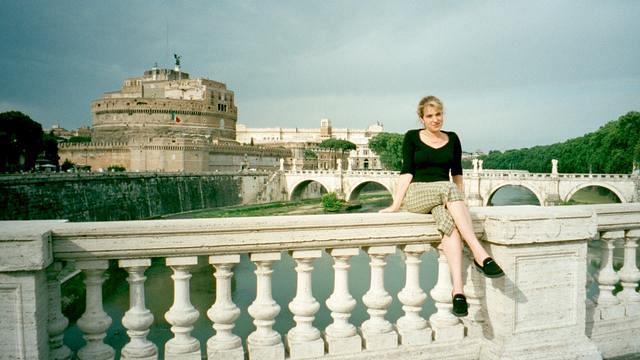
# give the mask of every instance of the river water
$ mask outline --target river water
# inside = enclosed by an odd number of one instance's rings
[[[155,259],[146,273],[147,279],[145,289],[147,306],[154,315],[155,321],[148,338],[158,346],[161,356],[164,351],[163,346],[173,336],[164,315],[173,303],[173,282],[171,278],[171,269],[164,265],[164,259]],[[210,321],[206,316],[206,312],[215,300],[213,268],[205,263],[206,258],[201,256],[199,265],[193,269],[191,281],[191,302],[201,315],[191,334],[200,341],[202,348],[206,349],[206,340],[214,334]],[[295,325],[287,304],[295,297],[295,286],[296,280],[295,263],[289,255],[283,252],[281,261],[275,262],[273,276],[273,296],[281,308],[274,327],[280,334],[284,334]],[[244,340],[255,328],[246,308],[255,300],[255,267],[244,253],[234,271],[232,300],[242,310],[234,332]],[[129,340],[120,320],[129,307],[128,283],[120,281],[114,291],[104,294],[104,309],[113,320],[104,342],[120,350]],[[333,259],[323,251],[323,256],[314,262],[313,280],[312,287],[314,296],[321,306],[313,325],[322,330],[332,322],[329,311],[324,303],[333,290]],[[370,286],[369,257],[362,251],[350,260],[349,283],[350,293],[358,303],[352,314],[351,321],[356,327],[369,317],[361,299]],[[405,284],[405,268],[401,252],[397,251],[394,255],[388,256],[384,276],[386,290],[392,295],[393,301],[385,318],[393,323],[403,314],[397,294]],[[505,188],[495,194],[491,202],[495,205],[513,205],[538,204],[536,196],[529,192],[515,187],[511,189]],[[437,255],[434,250],[422,255],[421,278],[422,289],[432,289],[437,279]],[[76,352],[85,342],[74,321],[65,333],[65,343]],[[358,212],[375,212],[389,205],[390,198],[363,203]],[[420,314],[427,319],[436,310],[430,295]],[[116,267],[113,260],[108,275],[124,277],[123,270]],[[590,255],[590,274],[595,273],[598,262],[598,254]],[[592,293],[596,290],[593,283],[588,292]]]

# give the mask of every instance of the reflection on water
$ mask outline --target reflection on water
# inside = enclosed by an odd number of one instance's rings
[[[492,195],[488,203],[491,206],[516,205],[540,205],[538,198],[528,188],[521,186],[509,185],[500,188]]]
[[[170,276],[172,270],[164,265],[164,260],[156,259],[146,273],[147,277],[145,291],[147,306],[154,315],[154,323],[148,338],[158,346],[160,353],[164,352],[163,345],[173,336],[164,315],[173,303],[173,282]],[[200,313],[200,317],[194,326],[192,335],[199,340],[204,350],[206,342],[214,333],[206,313],[215,300],[215,286],[212,267],[204,262],[206,258],[201,256],[199,265],[194,269],[191,281],[191,302]],[[233,332],[244,339],[256,329],[247,309],[256,297],[256,284],[255,267],[246,254],[241,256],[241,262],[234,268],[233,289],[233,301],[242,310]],[[288,305],[295,296],[296,273],[294,260],[287,254],[283,252],[281,261],[275,262],[273,270],[273,297],[281,308],[273,328],[284,336],[294,325],[293,316],[288,309]],[[321,306],[313,325],[322,331],[333,321],[325,304],[333,289],[333,259],[323,251],[323,256],[315,261],[312,281],[313,295]],[[357,327],[369,317],[361,298],[370,287],[369,257],[361,250],[359,255],[350,259],[349,282],[350,293],[357,302],[350,320]],[[121,318],[129,307],[128,283],[124,282],[111,294],[105,294],[104,309],[113,320],[105,342],[117,349],[121,349],[128,341],[126,330],[122,325]],[[385,318],[393,323],[404,314],[396,294],[404,287],[406,271],[401,251],[386,258],[385,277],[385,288],[392,296],[393,300]],[[429,251],[422,256],[421,273],[421,286],[428,292],[435,284],[437,277],[437,256],[435,251]],[[80,349],[84,343],[81,332],[73,323],[65,332],[65,342],[74,352]],[[427,319],[436,310],[432,300],[429,296],[420,314]]]

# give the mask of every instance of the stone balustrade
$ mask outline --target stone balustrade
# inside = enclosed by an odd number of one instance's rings
[[[459,359],[598,358],[640,353],[640,296],[638,292],[637,242],[640,235],[640,204],[552,207],[521,206],[472,209],[475,230],[507,276],[490,280],[476,273],[468,256],[465,262],[465,290],[470,306],[468,317],[460,319],[451,315],[451,283],[446,259],[437,248],[440,237],[430,215],[399,213],[112,222],[68,223],[61,221],[0,221],[0,355],[20,359],[70,359],[73,355],[61,339],[69,323],[60,312],[60,287],[57,276],[63,262],[73,262],[84,274],[86,289],[86,310],[77,323],[87,344],[74,355],[81,359],[158,359],[162,352],[165,359],[291,359],[314,358],[349,359],[431,359],[444,358]],[[172,339],[158,346],[147,339],[155,320],[145,304],[145,272],[153,258],[163,258],[172,275],[173,303],[164,316],[171,325]],[[113,349],[104,338],[113,321],[103,308],[102,285],[109,261],[114,261],[129,274],[130,307],[121,320],[130,341],[120,349]],[[256,329],[244,340],[233,332],[242,311],[234,302],[231,291],[235,265],[246,255],[254,265],[256,297],[247,310]],[[190,278],[195,265],[204,261],[212,267],[216,293],[209,309],[197,309],[191,302]],[[286,270],[295,275],[295,295],[285,308],[277,304],[273,294],[274,268],[286,253],[290,255],[296,267]],[[363,250],[370,259],[370,288],[360,299],[350,291],[350,260]],[[311,285],[314,265],[324,252],[333,260],[333,273],[321,274],[333,280],[333,292],[325,299],[314,295]],[[399,251],[403,256],[403,290],[390,292],[384,276],[388,257]],[[419,270],[428,251],[438,251],[437,282],[433,288],[423,288]],[[593,241],[601,247],[598,276],[587,282],[588,246]],[[215,334],[207,339],[197,339],[192,333],[195,322],[200,318],[208,318]],[[295,324],[283,334],[273,329],[281,312],[291,312]],[[321,329],[314,324],[317,312],[323,307],[331,311],[332,323]],[[364,306],[369,317],[358,327],[350,319],[358,302]],[[397,320],[387,315],[389,304],[397,297],[404,313]],[[420,313],[429,295],[437,310],[426,319]],[[587,286],[598,288],[593,299],[587,298]],[[622,268],[615,263],[622,248]]]

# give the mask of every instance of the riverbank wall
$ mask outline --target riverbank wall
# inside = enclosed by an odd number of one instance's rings
[[[0,220],[65,219],[73,222],[96,221],[134,220],[151,218],[163,215],[207,208],[245,204],[279,201],[286,197],[281,179],[278,173],[257,172],[237,173],[239,172],[198,174],[170,173],[86,173],[64,174],[27,174],[0,177]]]

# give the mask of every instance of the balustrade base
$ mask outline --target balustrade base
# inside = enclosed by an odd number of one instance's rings
[[[428,344],[432,342],[432,337],[433,333],[431,329],[427,328],[418,330],[412,329],[406,330],[408,329],[396,328],[399,336],[399,341],[401,345],[421,345]]]
[[[200,350],[195,351],[188,353],[179,353],[181,354],[174,353],[170,353],[165,350],[165,354],[164,359],[167,360],[201,360],[201,354]]]
[[[237,349],[223,350],[207,350],[207,360],[217,360],[221,359],[228,360],[244,360],[244,352],[242,348],[235,348]]]
[[[285,357],[284,345],[282,343],[278,343],[278,344],[267,346],[254,345],[250,344],[247,345],[248,349],[249,360],[283,360]]]
[[[595,315],[597,319],[604,320],[611,320],[620,319],[624,318],[625,314],[625,307],[621,303],[617,305],[607,306],[596,306],[595,311]]]
[[[362,336],[364,344],[364,348],[367,350],[380,350],[396,348],[398,345],[398,334],[394,331],[386,333],[376,333],[368,331],[362,331]]]
[[[325,347],[322,339],[318,339],[310,341],[301,342],[291,341],[290,342],[287,337],[285,338],[287,349],[290,359],[304,359],[308,358],[321,357],[324,355],[324,351]]]
[[[596,345],[604,358],[608,358],[640,353],[640,316],[636,316],[631,318],[627,317],[624,319],[598,320],[586,323],[586,333]],[[629,339],[637,339],[634,341]]]
[[[432,328],[434,333],[434,340],[437,342],[449,341],[462,340],[465,336],[465,329],[464,325],[459,323],[455,325],[443,326],[442,327],[432,324]]]
[[[625,315],[628,317],[633,317],[640,316],[640,303],[630,303],[625,305]]]
[[[325,335],[326,344],[327,352],[331,355],[351,354],[358,353],[362,351],[362,340],[360,336],[356,335],[349,337],[332,337],[328,335]]]
[[[496,338],[491,341],[483,341],[479,358],[485,360],[499,360],[506,359],[531,360],[535,359],[556,360],[574,359],[587,360],[601,360],[602,356],[593,342],[584,335],[580,336],[576,336],[569,341],[565,338],[555,339],[551,336],[532,333],[527,335],[517,335],[501,340]]]
[[[158,360],[158,354],[156,353],[152,355],[144,356],[127,356],[127,355],[123,353],[121,359],[122,360]]]

